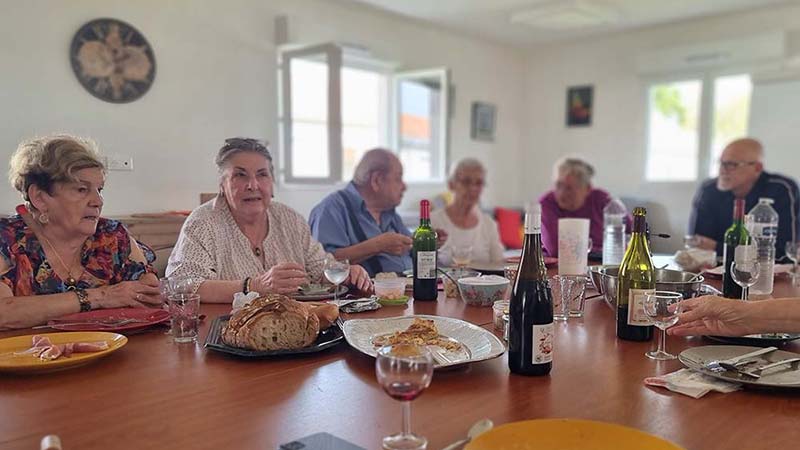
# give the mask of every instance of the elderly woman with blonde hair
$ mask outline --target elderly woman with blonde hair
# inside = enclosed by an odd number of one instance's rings
[[[102,193],[105,183],[105,169],[93,142],[72,136],[60,135],[34,139],[21,143],[11,158],[9,176],[11,184],[19,191],[26,203],[17,207],[17,215],[0,220],[0,329],[21,328],[42,324],[53,318],[77,312],[100,308],[137,307],[161,304],[158,282],[151,265],[152,253],[133,239],[121,223],[100,217],[104,203]]]
[[[278,293],[283,294],[296,293],[302,284],[322,281],[325,262],[333,259],[311,235],[310,229],[303,217],[288,206],[273,200],[274,171],[271,154],[264,144],[249,138],[232,138],[226,140],[215,160],[219,173],[220,195],[194,210],[184,224],[177,243],[170,257],[166,272],[167,276],[190,276],[204,279],[197,291],[203,302],[231,303],[236,292]],[[367,272],[361,266],[350,266],[348,282],[363,291],[371,291],[372,285]]]
[[[603,209],[612,199],[609,193],[604,190],[593,187],[591,180],[595,173],[594,168],[586,161],[573,157],[565,157],[556,162],[553,169],[554,189],[541,196],[539,200],[542,214],[542,227],[541,234],[543,246],[547,255],[558,257],[558,219],[563,218],[584,218],[590,220],[590,237],[592,241],[592,247],[591,252],[598,253],[602,251],[603,236]],[[629,227],[632,220],[628,216],[626,222]]]
[[[479,207],[479,202],[486,180],[486,170],[479,160],[472,158],[461,159],[454,167],[448,181],[448,186],[453,195],[453,202],[444,208],[434,211],[431,215],[431,223],[433,227],[445,230],[448,237],[446,243],[440,250],[441,260],[444,265],[453,264],[453,252],[460,248],[465,252],[469,251],[468,258],[474,260],[499,262],[503,260],[503,249],[495,221],[487,214],[481,211]]]

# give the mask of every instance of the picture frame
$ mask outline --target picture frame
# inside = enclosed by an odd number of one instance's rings
[[[495,137],[496,117],[496,105],[489,103],[476,101],[472,103],[471,114],[471,138],[475,140],[493,142]]]
[[[566,104],[566,125],[569,127],[591,126],[593,109],[593,85],[585,85],[583,86],[572,86],[567,89]]]

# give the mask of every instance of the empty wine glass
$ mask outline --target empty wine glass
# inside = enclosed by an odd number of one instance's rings
[[[383,449],[394,450],[424,449],[427,445],[427,439],[416,435],[411,432],[411,415],[410,402],[419,396],[431,383],[434,365],[432,356],[425,346],[419,346],[408,344],[396,344],[382,347],[377,351],[376,364],[376,374],[378,382],[386,393],[394,399],[402,402],[403,407],[402,432],[383,438]]]
[[[678,315],[680,312],[680,303],[683,299],[682,294],[676,292],[664,291],[655,291],[647,294],[643,303],[644,313],[652,320],[655,326],[661,330],[658,347],[657,351],[649,351],[645,353],[646,357],[656,360],[667,360],[676,359],[676,356],[666,352],[666,329],[676,324],[678,320]]]
[[[733,261],[731,264],[731,277],[738,285],[742,287],[742,291],[741,300],[748,300],[749,292],[749,287],[753,285],[758,281],[760,270],[760,264],[755,260],[747,260],[745,261]]]
[[[798,266],[798,262],[800,259],[800,241],[788,241],[785,246],[785,251],[786,255],[793,263],[792,277],[793,281],[793,285],[797,286],[800,279],[797,272]]]
[[[338,300],[339,285],[345,281],[349,275],[350,267],[349,261],[346,259],[338,260],[332,259],[328,259],[325,263],[323,271],[326,279],[334,284],[334,301]]]

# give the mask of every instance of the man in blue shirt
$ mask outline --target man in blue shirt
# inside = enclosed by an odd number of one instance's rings
[[[338,259],[349,259],[352,264],[361,264],[372,276],[380,272],[401,272],[412,268],[410,253],[412,245],[411,234],[395,210],[401,201],[407,186],[403,181],[403,167],[398,157],[386,149],[374,149],[365,153],[355,169],[353,179],[346,188],[328,195],[310,212],[309,221],[313,237]]]
[[[718,178],[708,180],[702,184],[695,196],[689,226],[689,233],[701,236],[701,247],[716,250],[718,255],[722,255],[724,234],[733,221],[733,203],[735,198],[744,198],[746,202],[745,211],[752,209],[758,202],[759,198],[771,198],[774,202],[772,206],[779,215],[778,232],[776,246],[776,259],[784,258],[786,241],[796,241],[800,224],[797,217],[800,210],[800,193],[795,181],[787,177],[763,171],[763,147],[756,139],[745,138],[733,141],[724,150],[719,160],[720,169]]]

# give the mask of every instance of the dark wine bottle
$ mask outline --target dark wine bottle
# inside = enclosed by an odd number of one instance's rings
[[[723,296],[729,298],[740,299],[742,294],[742,287],[737,284],[733,279],[731,275],[731,265],[734,260],[735,250],[740,245],[746,245],[750,244],[750,235],[745,225],[744,221],[745,199],[739,198],[734,200],[733,222],[731,226],[727,229],[724,236],[723,257],[724,264],[723,285]]]
[[[413,264],[413,296],[415,301],[437,301],[437,234],[430,226],[430,204],[428,200],[421,200],[420,205],[420,225],[414,233],[413,238],[412,256]]]
[[[525,234],[522,253],[517,272],[517,277],[513,287],[509,308],[508,353],[508,363],[510,371],[516,374],[538,376],[550,374],[552,366],[554,337],[553,318],[553,301],[543,257],[541,234],[541,212],[537,210],[525,215]]]
[[[636,341],[648,341],[652,339],[653,333],[652,321],[644,314],[643,303],[647,293],[655,292],[655,273],[646,236],[646,208],[636,207],[633,212],[634,218],[632,236],[618,273],[617,302],[617,320],[616,333],[620,339]]]

